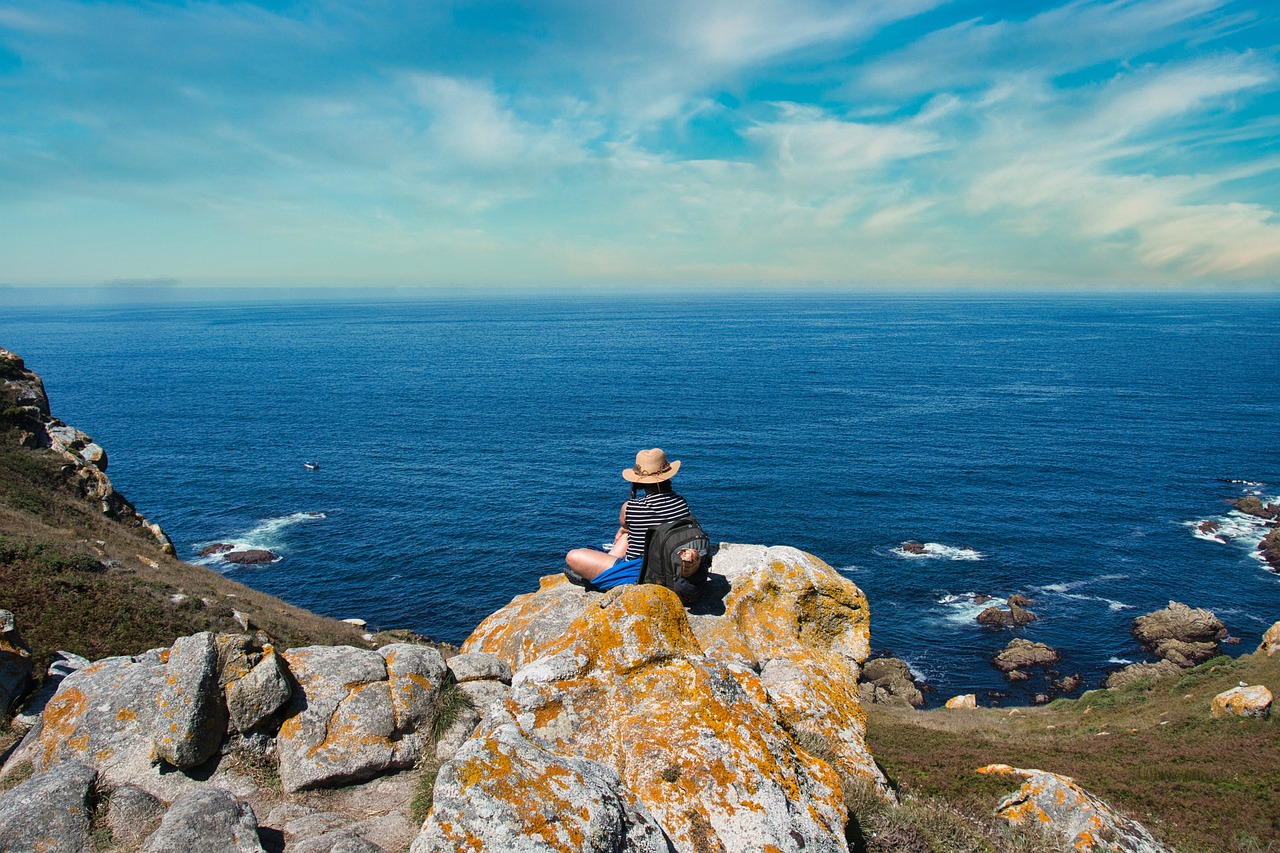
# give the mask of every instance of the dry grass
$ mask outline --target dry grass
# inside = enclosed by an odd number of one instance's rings
[[[989,813],[1000,799],[1015,788],[1007,779],[977,775],[973,770],[993,762],[1062,773],[1139,820],[1158,837],[1186,853],[1280,850],[1280,722],[1209,718],[1210,698],[1242,681],[1265,685],[1280,694],[1280,658],[1251,655],[1235,660],[1219,657],[1181,675],[1113,691],[1093,691],[1074,701],[1062,700],[1044,708],[908,711],[873,705],[869,710],[869,746],[900,790],[923,797],[939,797],[971,814]]]
[[[61,458],[47,451],[31,451],[16,446],[13,434],[0,430],[0,608],[13,611],[20,636],[33,649],[37,678],[43,674],[53,651],[63,649],[94,659],[110,655],[136,654],[151,648],[170,645],[177,637],[203,630],[244,633],[232,612],[238,610],[282,648],[319,644],[368,646],[355,627],[308,612],[235,582],[215,572],[163,555],[150,534],[104,517],[95,502],[82,498],[66,480]]]

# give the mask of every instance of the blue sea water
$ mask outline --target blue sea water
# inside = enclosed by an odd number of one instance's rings
[[[55,414],[107,447],[112,481],[194,561],[203,545],[223,541],[271,548],[283,558],[272,565],[240,568],[204,560],[237,580],[322,613],[459,643],[482,618],[560,568],[565,549],[610,539],[626,489],[620,474],[641,447],[660,446],[683,462],[678,486],[715,540],[796,546],[817,555],[860,585],[871,601],[873,649],[901,655],[936,688],[932,702],[965,691],[1023,701],[1043,683],[1010,687],[989,661],[1014,633],[977,626],[975,595],[1027,594],[1040,620],[1016,633],[1062,651],[1061,674],[1081,673],[1090,688],[1123,661],[1148,659],[1128,633],[1133,618],[1176,600],[1214,610],[1248,651],[1280,613],[1280,579],[1254,556],[1262,531],[1227,505],[1244,494],[1280,497],[1280,301],[1275,298],[728,296],[699,298],[455,299],[374,304],[136,305],[0,311],[0,345],[18,352],[45,380]],[[1196,533],[1195,524],[1222,519],[1221,542]],[[928,543],[926,557],[900,551],[905,541]]]

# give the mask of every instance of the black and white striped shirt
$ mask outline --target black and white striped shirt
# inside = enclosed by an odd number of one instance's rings
[[[665,492],[646,495],[626,501],[625,521],[628,532],[628,547],[625,559],[629,560],[643,557],[646,533],[649,529],[670,521],[682,518],[690,514],[689,508],[684,498],[673,492]]]

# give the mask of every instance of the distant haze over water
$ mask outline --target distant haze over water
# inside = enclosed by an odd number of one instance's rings
[[[482,618],[559,569],[565,549],[610,538],[626,488],[620,474],[640,447],[661,446],[684,463],[676,483],[715,540],[790,545],[815,553],[861,586],[871,601],[873,648],[901,655],[936,687],[933,703],[959,692],[1009,693],[1013,702],[1044,686],[1009,687],[989,660],[1013,635],[1048,643],[1063,652],[1062,675],[1080,671],[1091,688],[1121,661],[1150,659],[1128,634],[1132,618],[1176,600],[1216,611],[1247,652],[1280,613],[1280,580],[1253,555],[1262,529],[1233,513],[1227,502],[1247,494],[1280,497],[1280,300],[1269,297],[726,296],[695,298],[520,298],[350,303],[227,305],[136,304],[13,308],[0,317],[0,341],[44,378],[55,415],[93,436],[109,452],[111,479],[148,517],[163,524],[187,560],[212,541],[269,547],[284,558],[261,568],[211,564],[243,582],[319,612],[459,643]],[[1041,620],[1014,633],[979,627],[975,594],[1003,597],[1024,592]],[[1225,543],[1196,535],[1196,522],[1223,520]],[[901,550],[907,540],[925,544],[923,556]]]

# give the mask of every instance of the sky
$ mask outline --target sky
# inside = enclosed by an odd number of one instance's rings
[[[0,0],[0,287],[566,287],[587,290],[688,287],[1280,289],[1280,5],[1270,0],[1092,0],[996,3],[929,0],[647,0],[219,2]]]

